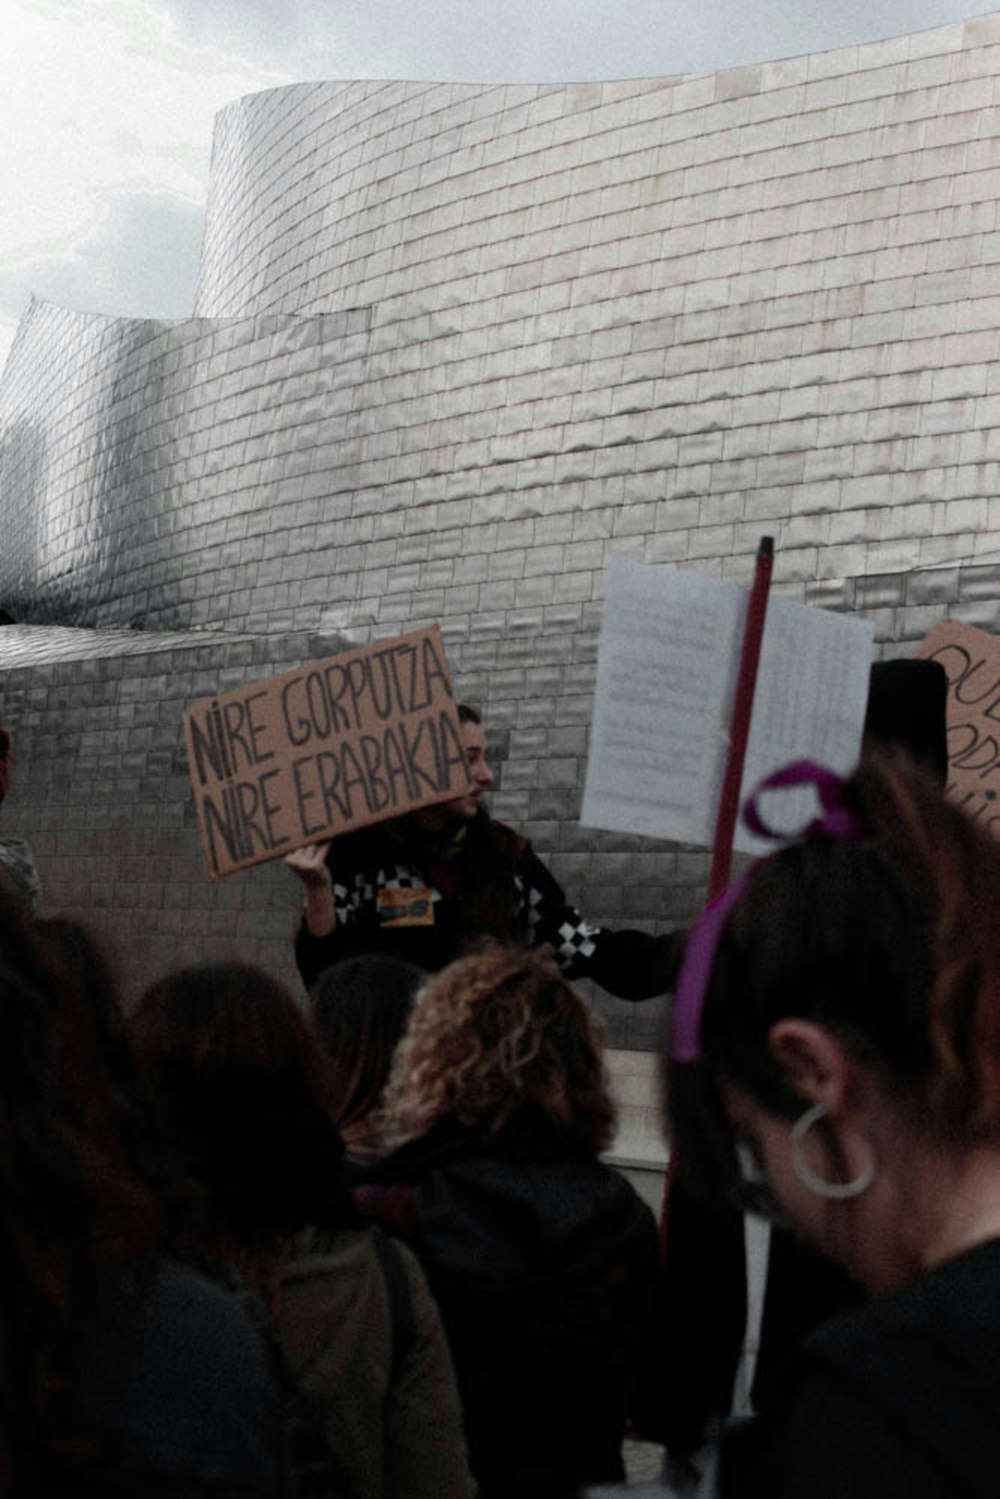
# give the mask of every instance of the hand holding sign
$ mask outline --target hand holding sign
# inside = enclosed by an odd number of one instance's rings
[[[214,878],[275,858],[309,843],[454,798],[468,789],[470,778],[439,629],[434,627],[339,655],[192,705],[185,713],[185,736],[199,824],[209,871]]]
[[[305,845],[284,855],[284,862],[298,877],[307,888],[330,886],[331,880],[326,860],[331,844],[330,839],[318,843]]]
[[[304,888],[304,918],[307,930],[313,937],[322,938],[334,931],[337,921],[331,874],[327,862],[327,856],[331,847],[331,839],[314,844],[306,845],[284,855],[284,863],[299,878]]]

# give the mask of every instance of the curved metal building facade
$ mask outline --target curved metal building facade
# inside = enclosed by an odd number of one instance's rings
[[[698,901],[704,861],[693,852],[589,833],[577,825],[605,561],[615,551],[746,581],[761,532],[777,538],[776,587],[805,601],[873,616],[883,651],[905,650],[943,613],[995,628],[1000,570],[1000,14],[885,43],[695,77],[537,87],[358,82],[299,85],[241,99],[220,114],[196,316],[173,324],[91,317],[36,303],[27,312],[0,386],[0,604],[24,626],[67,626],[198,638],[357,642],[440,621],[460,690],[484,705],[505,765],[495,810],[524,826],[592,917],[648,923],[684,919]]]

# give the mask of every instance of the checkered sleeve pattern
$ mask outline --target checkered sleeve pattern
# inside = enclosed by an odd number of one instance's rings
[[[363,892],[357,889],[356,885],[347,885],[335,879],[332,886],[334,909],[338,925],[347,925],[353,920],[363,897]]]
[[[581,975],[596,952],[600,929],[587,922],[567,900],[562,888],[537,856],[527,847],[522,856],[521,865],[516,883],[526,912],[529,940],[532,946],[548,946],[560,967],[571,977]]]
[[[547,946],[568,979],[590,978],[612,994],[635,1002],[668,993],[675,983],[683,933],[653,935],[645,931],[597,926],[587,922],[567,899],[560,885],[527,844],[520,859],[518,887],[526,922],[528,939],[533,946]]]

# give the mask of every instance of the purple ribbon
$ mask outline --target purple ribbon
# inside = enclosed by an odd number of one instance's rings
[[[741,810],[744,823],[757,836],[791,844],[812,836],[837,841],[853,841],[865,835],[865,824],[844,801],[845,781],[837,774],[809,760],[792,762],[762,781]],[[741,898],[754,871],[773,856],[768,855],[753,864],[705,908],[688,936],[675,994],[669,1051],[674,1062],[693,1062],[699,1059],[702,1013],[719,940],[732,910]],[[759,808],[759,800],[766,791],[808,785],[815,787],[823,814],[794,833],[781,833],[765,822]]]
[[[744,824],[759,837],[791,843],[811,837],[825,838],[834,841],[854,841],[863,836],[866,830],[860,818],[844,801],[845,781],[839,775],[809,760],[799,760],[784,767],[765,779],[750,796],[744,806],[742,813]],[[757,804],[763,793],[769,790],[795,787],[805,785],[814,785],[823,815],[796,832],[786,833],[771,828],[763,819]]]

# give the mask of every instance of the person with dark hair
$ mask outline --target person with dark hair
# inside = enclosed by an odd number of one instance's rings
[[[679,932],[656,936],[639,930],[602,928],[588,923],[567,900],[563,890],[523,836],[488,815],[482,800],[493,780],[479,713],[465,704],[457,709],[470,776],[469,790],[453,800],[292,852],[284,860],[304,885],[304,913],[295,944],[297,966],[308,989],[324,968],[345,957],[367,952],[389,952],[432,972],[441,969],[477,941],[488,938],[546,948],[569,978],[590,978],[615,995],[634,1001],[659,996],[672,987],[683,939]]]
[[[290,1369],[352,1492],[360,1499],[467,1499],[471,1492],[454,1377],[440,1321],[417,1262],[359,1222],[346,1182],[341,1141],[329,1111],[329,1081],[323,1050],[312,1027],[284,986],[260,969],[236,962],[176,970],[147,990],[130,1019],[130,1028],[165,1129],[184,1169],[206,1192],[218,1252],[261,1294]]]
[[[1000,988],[1000,845],[949,802],[933,779],[904,758],[883,752],[866,756],[849,782],[803,763],[769,779],[761,790],[812,782],[822,814],[779,852],[758,862],[702,915],[689,940],[672,1017],[667,1099],[673,1134],[692,1187],[779,1217],[866,1288],[868,1301],[808,1334],[755,1420],[722,1444],[721,1494],[810,1499],[906,1494],[908,1499],[995,1495],[1000,1467]],[[747,807],[749,825],[764,832],[760,791]]]
[[[313,1017],[329,1060],[332,1113],[350,1157],[365,1159],[378,1150],[374,1119],[391,1066],[394,1052],[404,1031],[423,973],[417,966],[387,954],[366,954],[340,962],[325,970],[310,991]]]
[[[619,1480],[633,1359],[656,1273],[656,1232],[653,1216],[624,1177],[598,1159],[614,1132],[614,1116],[598,1020],[547,955],[524,948],[492,945],[454,962],[421,988],[386,1087],[382,1123],[391,1153],[369,1171],[357,1194],[363,1208],[407,1239],[422,1261],[449,1335],[464,1411],[472,1467],[482,1499],[574,1499],[582,1485]]]
[[[153,1131],[140,1127],[134,1068],[114,1021],[111,998],[81,984],[79,972],[57,941],[45,942],[8,895],[0,892],[0,1263],[0,1486],[6,1494],[66,1499],[78,1494],[243,1498],[280,1495],[278,1396],[261,1333],[229,1290],[177,1256],[178,1237],[159,1187],[166,1169],[153,1153]]]
[[[85,1003],[96,1046],[105,1063],[105,1089],[119,1116],[123,1142],[135,1170],[159,1203],[164,1223],[165,1242],[181,1258],[218,1271],[205,1242],[200,1194],[176,1169],[154,1117],[151,1101],[138,1067],[135,1051],[128,1033],[117,973],[108,948],[93,928],[67,917],[36,918],[33,929],[48,959],[65,974]]]
[[[677,1488],[697,1468],[697,1455],[728,1412],[759,1406],[773,1377],[777,1377],[789,1352],[813,1326],[861,1301],[863,1292],[843,1270],[824,1258],[789,1228],[752,1220],[735,1206],[693,1195],[673,1160],[666,1207],[664,1271],[651,1325],[638,1421],[642,1433],[664,1443],[670,1455],[671,1476]],[[925,659],[892,659],[872,665],[862,742],[864,750],[889,746],[926,768],[944,787],[948,773],[947,734],[948,679],[941,662]],[[684,1350],[664,1361],[662,1349]]]
[[[30,845],[22,838],[0,837],[0,886],[9,892],[31,914],[37,910],[41,892],[41,882]],[[12,739],[8,730],[0,726],[0,804],[4,801],[10,789],[13,767],[17,759],[13,751]]]

